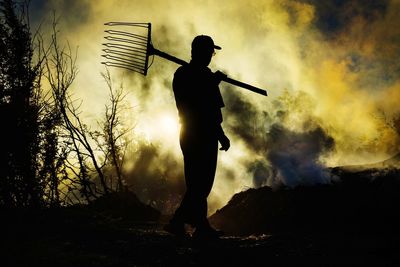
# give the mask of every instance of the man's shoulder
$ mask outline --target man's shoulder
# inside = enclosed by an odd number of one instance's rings
[[[189,67],[186,63],[185,65],[183,65],[176,69],[175,74],[175,75],[179,75],[185,73],[187,73],[189,71]]]
[[[193,74],[191,70],[190,66],[186,65],[181,65],[175,72],[174,77],[174,81],[179,82],[183,82],[189,79],[190,80],[191,78],[189,77],[193,77]]]
[[[175,72],[175,76],[179,76],[202,77],[202,78],[207,77],[211,74],[212,74],[211,70],[207,67],[203,68],[201,68],[194,66],[191,64],[187,64],[180,66]]]

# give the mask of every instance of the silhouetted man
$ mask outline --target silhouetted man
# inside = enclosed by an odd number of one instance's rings
[[[184,168],[186,187],[186,192],[180,206],[176,211],[169,224],[164,227],[167,231],[176,235],[185,235],[184,223],[190,224],[196,229],[193,236],[204,237],[218,237],[222,233],[211,227],[207,219],[207,198],[213,185],[217,161],[218,141],[221,145],[221,150],[229,150],[230,142],[224,133],[221,124],[223,120],[221,110],[224,104],[218,85],[225,75],[218,71],[214,73],[207,67],[215,53],[215,49],[222,49],[215,45],[211,37],[202,35],[194,38],[191,51],[192,59],[189,64],[179,67],[175,73],[173,81],[173,89],[181,123],[180,144],[184,159]]]

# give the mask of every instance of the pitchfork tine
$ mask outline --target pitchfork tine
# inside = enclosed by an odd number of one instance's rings
[[[135,70],[135,71],[143,74],[143,71],[141,71],[142,69],[134,67],[135,66],[132,66],[124,64],[119,64],[106,61],[107,62],[102,62],[100,63],[110,67],[116,67],[123,68],[127,69],[126,68],[130,70]]]
[[[145,63],[145,58],[140,56],[141,55],[125,53],[118,51],[107,49],[103,49],[102,51],[108,54],[115,55],[117,55],[137,60],[143,63]]]
[[[131,40],[123,38],[114,37],[110,36],[108,36],[104,37],[104,38],[110,41],[120,42],[133,44],[143,46],[145,48],[147,47],[147,43],[138,41]]]
[[[137,23],[121,22],[106,22],[108,23],[104,23],[104,25],[111,26],[119,26],[117,25],[126,26],[135,26],[139,27],[148,28],[148,23]]]
[[[104,43],[103,45],[110,48],[114,48],[129,52],[133,52],[142,54],[146,55],[146,51],[140,48],[133,47],[125,45],[119,44],[108,43]]]
[[[139,69],[133,68],[133,67],[122,64],[116,64],[108,62],[101,62],[101,64],[103,64],[107,66],[113,67],[117,67],[126,69],[137,72],[137,73],[144,74],[144,72]]]
[[[115,61],[117,63],[121,63],[129,65],[131,65],[139,67],[144,67],[144,64],[139,64],[128,59],[121,58],[119,57],[106,54],[101,56],[107,59]]]
[[[140,62],[133,62],[132,60],[128,60],[121,58],[109,55],[100,55],[103,57],[109,60],[111,60],[111,63],[118,63],[130,65],[140,68],[144,68],[144,63]]]
[[[132,42],[136,44],[140,44],[147,45],[147,43],[145,42],[137,41],[132,38],[133,39],[127,39],[118,37],[110,36],[105,36],[104,38],[111,41],[124,42]]]
[[[112,49],[109,48],[103,49],[103,51],[108,52],[116,52],[126,54],[140,56],[145,57],[146,55],[146,54],[139,50],[131,49],[121,48],[115,47],[111,47]]]
[[[101,63],[107,66],[124,68],[125,69],[134,70],[139,73],[144,74],[144,71],[140,68],[129,65],[123,64],[119,64],[111,62],[103,62]]]
[[[105,32],[112,35],[119,35],[135,38],[140,39],[146,42],[147,40],[148,39],[144,36],[139,35],[131,33],[123,32],[124,31],[110,30],[106,30],[103,32]]]

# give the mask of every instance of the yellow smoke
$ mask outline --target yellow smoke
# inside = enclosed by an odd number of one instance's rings
[[[310,96],[310,102],[297,103],[285,124],[300,131],[303,122],[312,116],[336,142],[335,152],[321,158],[328,166],[373,162],[395,154],[398,150],[399,137],[393,128],[388,126],[386,121],[400,112],[398,101],[400,97],[400,80],[395,76],[396,82],[385,83],[378,74],[387,66],[369,68],[353,71],[349,68],[353,63],[350,55],[354,53],[371,61],[379,60],[384,61],[399,55],[399,1],[391,1],[385,15],[371,23],[360,17],[351,21],[346,30],[338,33],[333,39],[325,38],[316,27],[316,8],[311,4],[287,0],[277,1],[242,1],[238,0],[202,1],[129,0],[75,1],[48,1],[47,10],[55,9],[61,17],[60,22],[61,37],[68,39],[72,47],[79,46],[78,60],[79,74],[74,85],[75,97],[83,99],[85,119],[95,121],[103,109],[108,93],[99,73],[105,68],[100,64],[104,22],[111,21],[152,22],[154,31],[152,38],[155,47],[188,61],[190,57],[190,42],[197,34],[209,34],[222,49],[215,57],[210,67],[214,70],[221,69],[233,77],[270,90],[267,98],[235,88],[227,88],[223,83],[220,90],[236,90],[243,99],[250,102],[260,112],[275,113],[271,109],[273,101],[284,101],[283,92],[303,91]],[[180,160],[177,125],[178,119],[171,87],[171,82],[176,65],[156,57],[147,77],[143,77],[135,73],[113,70],[115,82],[123,81],[130,94],[130,99],[137,122],[135,131],[143,134],[148,142],[155,143],[162,153],[170,153]],[[224,205],[234,193],[253,185],[247,167],[250,162],[262,156],[249,149],[242,140],[232,135],[232,149],[226,153],[220,153],[219,165],[214,189],[210,197],[210,212]],[[365,88],[362,81],[372,76],[373,84]],[[387,117],[380,116],[382,110]],[[224,116],[229,120],[229,113]]]

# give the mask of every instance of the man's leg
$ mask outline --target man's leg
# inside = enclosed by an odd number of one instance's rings
[[[189,205],[188,196],[186,192],[181,202],[180,206],[178,207],[169,223],[163,228],[168,232],[177,236],[182,236],[182,237],[186,235],[185,227],[185,223],[187,223],[187,210],[189,209]]]
[[[199,207],[198,203],[199,197],[198,195],[199,187],[198,183],[201,178],[201,170],[199,162],[199,155],[203,153],[198,149],[201,147],[198,142],[194,142],[184,141],[181,140],[181,146],[184,159],[184,171],[186,187],[186,191],[180,205],[175,212],[173,217],[170,221],[165,230],[176,235],[184,234],[184,224],[188,223],[194,226],[197,224],[198,218],[198,213]]]
[[[188,146],[183,147],[185,179],[186,183],[186,192],[180,206],[175,213],[174,219],[178,222],[190,223],[194,226],[208,225],[207,216],[208,207],[207,202],[207,198],[211,190],[213,183],[216,169],[217,155],[217,140],[208,141],[209,142],[197,142]]]
[[[216,139],[202,140],[196,139],[195,142],[189,142],[181,143],[181,146],[184,157],[184,167],[186,187],[186,192],[179,207],[176,211],[173,218],[171,219],[170,224],[175,232],[179,233],[184,232],[184,224],[189,223],[201,231],[209,231],[211,228],[207,219],[208,206],[207,203],[207,198],[212,188],[214,180],[216,168],[218,151],[218,142]]]
[[[190,180],[191,185],[189,187],[191,190],[193,213],[195,217],[195,228],[202,228],[209,227],[207,216],[208,209],[207,198],[211,191],[214,180],[216,168],[218,148],[217,140],[209,140],[202,144],[196,154],[196,158],[194,160],[195,170],[195,174],[193,174],[194,179]]]

